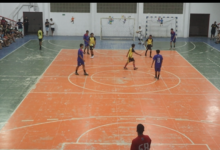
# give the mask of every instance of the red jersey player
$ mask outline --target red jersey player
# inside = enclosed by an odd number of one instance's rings
[[[143,135],[144,130],[144,126],[142,124],[138,124],[137,127],[137,129],[138,137],[132,140],[132,142],[131,149],[129,150],[150,150],[151,140],[149,136],[147,135]]]

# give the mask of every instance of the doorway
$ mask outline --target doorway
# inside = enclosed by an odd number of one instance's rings
[[[209,23],[210,14],[190,14],[190,25],[189,36],[201,36],[208,37]]]
[[[26,35],[29,34],[37,34],[37,32],[39,29],[39,27],[42,27],[42,32],[43,30],[43,18],[42,14],[43,16],[42,12],[23,12],[23,19],[24,21],[25,17],[27,17],[29,22],[28,29],[28,33],[27,31]],[[25,29],[25,26],[24,27]]]

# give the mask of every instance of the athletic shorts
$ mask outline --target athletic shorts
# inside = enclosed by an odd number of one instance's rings
[[[47,32],[48,30],[49,32],[49,27],[45,27]]]
[[[22,29],[18,29],[19,32],[22,32],[24,30]]]
[[[51,28],[51,31],[55,31],[55,28]]]
[[[90,45],[88,43],[84,42],[85,47],[88,47]]]
[[[128,58],[128,62],[136,61],[134,59],[134,58]]]
[[[214,35],[215,35],[215,31],[211,31],[211,34]]]
[[[77,65],[79,66],[84,65],[84,61],[80,60],[82,61],[77,61]]]
[[[152,45],[147,45],[147,49],[151,50]]]
[[[43,39],[39,39],[39,42],[43,41],[41,40]]]
[[[156,71],[160,72],[161,68],[155,68],[155,72]]]
[[[176,41],[176,37],[174,41],[173,40],[171,37],[171,41],[169,41],[175,43]]]
[[[163,24],[163,22],[160,23]]]
[[[90,50],[93,50],[94,46],[90,46]]]

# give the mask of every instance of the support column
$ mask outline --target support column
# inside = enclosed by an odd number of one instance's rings
[[[184,14],[183,23],[184,21],[183,28],[183,37],[185,38],[189,37],[189,33],[190,19],[190,3],[184,3]]]
[[[95,33],[95,16],[97,12],[97,11],[96,7],[97,9],[97,3],[90,3],[90,18],[91,28],[87,30],[91,30],[88,32],[93,33],[91,32]]]
[[[138,28],[140,24],[143,30],[145,26],[143,23],[142,25],[142,19],[146,19],[147,18],[142,18],[143,16],[144,3],[137,3],[137,28]]]

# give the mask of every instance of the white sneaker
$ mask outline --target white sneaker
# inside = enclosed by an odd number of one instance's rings
[[[91,58],[94,58],[94,56],[91,56]]]

